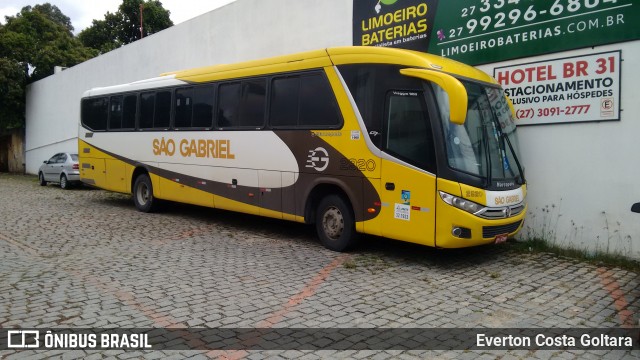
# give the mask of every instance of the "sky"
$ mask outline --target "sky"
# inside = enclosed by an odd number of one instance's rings
[[[85,28],[91,25],[93,19],[103,20],[106,12],[116,12],[123,0],[0,0],[0,23],[5,23],[5,16],[15,16],[24,6],[40,4],[48,2],[58,7],[64,14],[70,18],[76,34]],[[236,0],[160,0],[164,8],[170,11],[170,17],[174,24],[178,24],[185,21],[232,2]]]

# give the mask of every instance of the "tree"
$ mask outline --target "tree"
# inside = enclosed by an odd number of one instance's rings
[[[19,128],[24,122],[24,82],[25,84],[24,72],[21,65],[17,62],[4,58],[0,58],[0,135],[5,129]]]
[[[0,25],[0,102],[2,106],[0,112],[0,131],[13,127],[21,126],[24,122],[24,91],[27,84],[53,74],[55,66],[70,67],[93,57],[98,53],[94,50],[85,47],[72,35],[73,28],[69,18],[62,13],[56,6],[46,3],[45,4],[25,7],[15,16],[6,16],[6,25]]]
[[[140,6],[143,5],[143,35],[147,36],[173,26],[173,22],[170,19],[170,12],[162,7],[162,3],[157,0],[124,0],[116,13],[106,12],[104,20],[94,20],[91,26],[80,33],[78,37],[86,47],[90,47],[104,53],[141,39],[140,28]]]
[[[119,14],[107,12],[104,20],[93,20],[92,25],[78,34],[78,38],[84,46],[97,50],[100,53],[105,53],[124,45],[118,38],[118,34],[122,32]]]

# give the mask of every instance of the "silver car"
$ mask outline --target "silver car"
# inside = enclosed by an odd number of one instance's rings
[[[78,154],[66,153],[58,153],[42,164],[38,172],[39,182],[41,186],[46,186],[48,182],[52,182],[59,183],[62,189],[69,189],[71,185],[78,184],[80,183],[80,179],[78,158]]]

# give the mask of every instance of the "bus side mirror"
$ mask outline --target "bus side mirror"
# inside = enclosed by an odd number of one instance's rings
[[[468,99],[466,90],[463,84],[454,77],[442,72],[419,69],[410,68],[406,69],[401,69],[400,73],[407,76],[415,77],[436,83],[445,90],[449,97],[449,111],[450,121],[455,124],[463,125],[465,121],[467,113]]]
[[[632,205],[631,210],[631,211],[636,213],[640,213],[640,203],[636,203]]]

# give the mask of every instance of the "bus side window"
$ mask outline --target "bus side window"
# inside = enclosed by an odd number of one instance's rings
[[[135,125],[137,106],[137,94],[129,94],[124,97],[123,109],[122,120],[122,129],[134,129]]]
[[[238,126],[256,128],[260,128],[264,125],[266,98],[266,79],[250,79],[242,82],[242,95],[239,112],[239,122]]]
[[[213,119],[214,89],[213,85],[206,85],[194,88],[192,103],[193,110],[192,127],[199,128],[211,128]]]
[[[299,125],[311,127],[335,127],[340,125],[340,118],[339,111],[334,94],[326,77],[322,74],[309,75],[301,76],[300,89],[300,114]]]
[[[435,162],[434,143],[430,124],[423,93],[414,91],[391,91],[387,98],[386,139],[386,148],[388,152],[409,163],[427,171],[435,172]]]
[[[154,119],[154,128],[169,128],[170,126],[171,113],[172,93],[171,91],[158,91],[156,94],[155,110]]]
[[[218,110],[217,123],[218,127],[223,128],[231,127],[237,125],[237,111],[240,100],[240,83],[229,83],[225,84],[220,84],[218,91]]]
[[[110,99],[109,130],[118,130],[122,128],[122,114],[123,116],[122,108],[122,104],[123,96],[112,96]]]
[[[186,88],[184,89],[177,89],[175,93],[176,97],[175,102],[175,110],[174,127],[178,129],[182,129],[191,127],[192,121],[193,97],[193,88]]]
[[[155,92],[148,92],[146,93],[142,93],[140,97],[140,108],[139,129],[149,129],[153,128],[153,118],[155,103]]]
[[[333,92],[325,76],[321,73],[314,73],[278,78],[274,79],[271,84],[270,125],[277,128],[336,128],[341,125],[341,118]]]
[[[109,106],[109,102],[107,97],[101,97],[99,98],[84,99],[82,102],[81,111],[81,119],[84,126],[94,131],[107,130],[107,125]]]
[[[255,129],[260,128],[264,125],[266,98],[266,78],[258,78],[256,79],[249,79],[234,83],[220,84],[218,91],[218,112],[217,121],[218,127],[225,128],[240,128]]]

